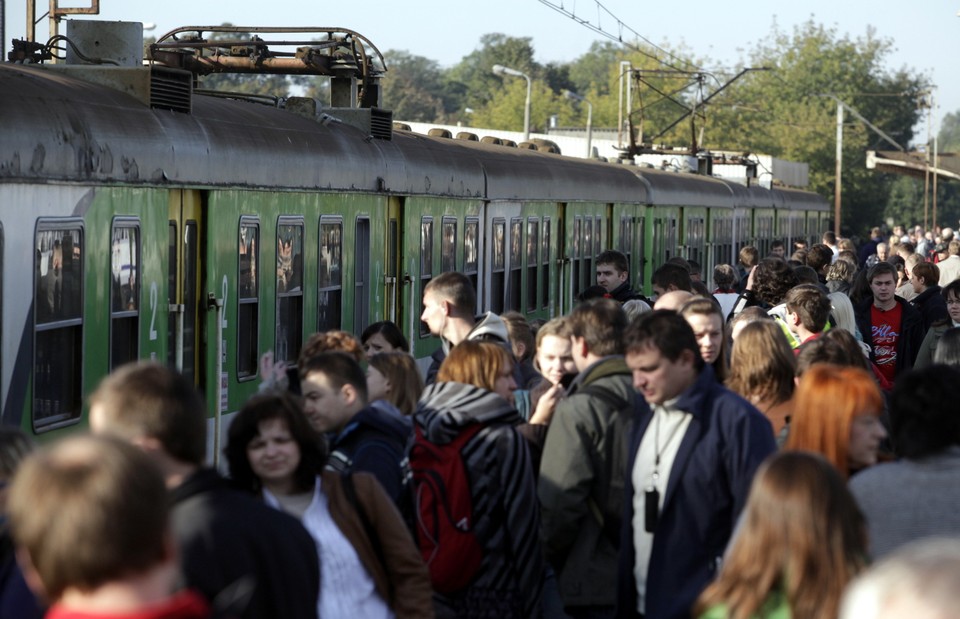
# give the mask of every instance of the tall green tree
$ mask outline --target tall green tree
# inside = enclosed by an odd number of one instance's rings
[[[892,47],[891,41],[876,38],[870,29],[864,37],[841,36],[833,29],[809,21],[787,34],[776,29],[750,53],[746,66],[770,69],[749,73],[729,89],[711,108],[705,139],[710,148],[748,150],[810,164],[811,189],[825,196],[833,195],[835,180],[836,97],[852,107],[904,147],[913,139],[913,128],[919,119],[918,102],[929,82],[927,77],[905,69],[889,71],[886,64]],[[860,122],[845,112],[843,151],[842,204],[844,229],[859,233],[881,222],[893,177],[865,169],[866,150],[894,148]]]
[[[938,149],[942,152],[960,153],[960,111],[954,111],[946,114],[942,120],[940,130],[938,134]]]
[[[531,37],[511,37],[497,32],[481,36],[479,48],[466,56],[446,73],[447,111],[460,110],[467,107],[477,110],[483,107],[497,95],[503,83],[501,77],[493,74],[492,67],[497,64],[503,65],[530,75],[532,79],[542,79],[541,67],[534,59],[534,50]]]
[[[425,57],[414,55],[406,51],[390,50],[384,54],[388,70],[382,81],[382,106],[392,110],[395,118],[418,122],[438,122],[443,120],[445,115],[444,96],[444,74],[438,63]]]

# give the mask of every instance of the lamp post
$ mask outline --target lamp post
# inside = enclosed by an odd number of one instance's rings
[[[588,107],[588,114],[586,126],[586,158],[590,159],[592,156],[592,103],[581,95],[569,90],[564,90],[563,93],[564,97],[586,103]]]
[[[526,74],[518,70],[497,64],[492,67],[492,72],[497,75],[507,75],[526,78],[527,84],[527,89],[524,113],[524,135],[523,140],[528,142],[530,130],[530,119],[531,99],[532,85],[531,78]]]

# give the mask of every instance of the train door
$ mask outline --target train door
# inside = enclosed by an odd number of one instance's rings
[[[167,343],[167,365],[181,372],[195,385],[201,385],[200,366],[201,334],[198,328],[200,275],[199,262],[202,227],[202,200],[199,192],[187,190],[170,192],[168,232],[168,300],[169,306]]]
[[[353,331],[358,334],[363,332],[370,323],[370,299],[369,288],[371,253],[370,234],[371,236],[370,221],[369,217],[358,217],[356,221],[355,233],[354,280],[354,316]]]
[[[398,285],[399,279],[399,240],[401,236],[400,224],[402,220],[402,209],[403,205],[402,198],[394,196],[389,199],[387,221],[387,232],[384,283],[385,313],[386,319],[398,325],[402,325],[402,319],[398,314],[399,298],[400,290]]]
[[[523,223],[520,203],[498,203],[489,205],[486,212],[485,227],[487,238],[485,245],[485,263],[490,265],[482,299],[484,308],[497,314],[520,306],[522,289],[520,285],[522,270],[521,258],[523,243]]]

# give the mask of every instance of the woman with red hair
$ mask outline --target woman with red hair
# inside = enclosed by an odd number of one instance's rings
[[[816,364],[804,373],[794,395],[794,411],[786,450],[802,450],[820,453],[839,470],[844,478],[877,462],[880,445],[887,433],[880,419],[883,408],[883,397],[873,377],[866,371],[859,368],[837,366],[829,364]]]

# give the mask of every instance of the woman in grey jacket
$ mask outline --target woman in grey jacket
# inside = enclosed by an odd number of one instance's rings
[[[533,469],[526,442],[515,427],[522,422],[512,403],[512,391],[516,388],[511,361],[502,345],[486,342],[464,341],[457,345],[443,363],[437,375],[438,382],[427,387],[413,416],[418,439],[411,456],[418,503],[418,540],[428,562],[435,590],[434,599],[437,617],[476,618],[527,618],[535,615],[539,607],[543,573],[543,562],[539,541],[539,522]],[[424,470],[419,452],[441,448],[459,439],[466,439],[459,452],[468,488],[447,488],[449,494],[469,490],[470,516],[457,515],[458,528],[472,534],[482,551],[474,572],[463,586],[455,591],[441,584],[447,575],[443,568],[444,538],[434,550],[425,549],[425,541],[435,534],[426,521],[423,501],[424,485],[420,480],[433,474]]]

